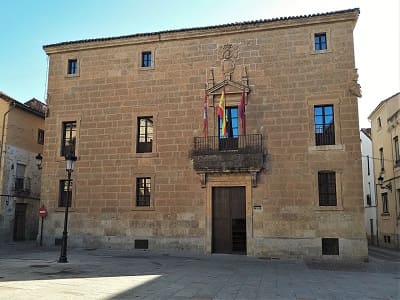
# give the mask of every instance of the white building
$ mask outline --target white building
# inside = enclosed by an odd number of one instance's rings
[[[365,220],[365,228],[369,244],[377,244],[377,232],[376,209],[376,205],[374,173],[374,165],[372,145],[371,134],[371,128],[362,128],[360,132],[361,149],[362,157],[363,190],[365,212],[364,216]]]

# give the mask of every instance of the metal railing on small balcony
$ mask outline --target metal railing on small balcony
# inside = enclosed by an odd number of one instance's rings
[[[25,193],[30,192],[31,189],[30,178],[26,177],[14,177],[14,192],[19,193]]]
[[[196,137],[194,139],[194,146],[192,151],[192,155],[209,155],[224,152],[251,153],[262,153],[262,134],[251,134],[249,135],[244,135],[233,137],[222,138],[218,136]]]
[[[334,124],[330,124],[329,126],[323,125],[315,125],[315,142],[317,146],[324,145],[334,145],[335,143],[335,133]]]

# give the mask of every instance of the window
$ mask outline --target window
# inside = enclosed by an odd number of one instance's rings
[[[383,193],[381,194],[382,198],[382,204],[383,214],[389,214],[388,201],[388,195],[387,193]]]
[[[327,44],[326,33],[319,33],[314,35],[314,40],[315,50],[317,51],[326,50],[327,48]]]
[[[154,117],[151,116],[147,117],[138,117],[138,125],[137,146],[137,153],[145,153],[152,152],[153,132],[153,118]]]
[[[367,162],[367,173],[369,177],[370,174],[370,165],[369,156],[368,154],[366,158]]]
[[[39,144],[43,145],[44,143],[44,130],[42,129],[38,129],[38,135],[37,140],[38,144]]]
[[[151,67],[152,65],[152,53],[148,51],[144,52],[142,52],[142,58],[141,67]]]
[[[371,196],[372,195],[368,194],[366,196],[366,201],[368,206],[371,206]]]
[[[68,207],[71,207],[72,199],[72,187],[73,181],[71,178],[69,188],[68,190],[68,180],[60,180],[59,183],[59,201],[58,206],[61,207],[66,207],[67,200],[68,202]]]
[[[381,170],[383,173],[384,169],[384,157],[383,148],[380,148],[379,151],[380,158]]]
[[[319,171],[318,174],[318,183],[319,201],[319,205],[322,206],[336,206],[337,204],[336,189],[336,173],[331,171]]]
[[[395,165],[398,166],[400,165],[400,150],[399,145],[398,136],[397,136],[393,138],[394,154],[395,161]]]
[[[15,187],[14,185],[15,190],[20,192],[25,190],[26,187],[25,176],[26,165],[25,164],[17,163],[16,168]]]
[[[238,149],[239,122],[238,119],[238,107],[236,106],[234,107],[225,107],[226,125],[226,136],[224,136],[222,126],[222,119],[218,117],[219,131],[219,150],[234,150]]]
[[[377,121],[378,129],[380,129],[382,125],[381,122],[381,118],[379,117],[378,116]]]
[[[338,238],[322,238],[322,255],[339,255],[339,242]]]
[[[76,121],[71,121],[67,122],[63,122],[62,125],[62,137],[61,152],[61,156],[65,156],[66,154],[71,152],[75,154],[76,136]]]
[[[321,105],[319,106],[314,106],[314,113],[315,135],[315,142],[317,146],[322,145],[335,145],[335,137],[334,114],[334,110],[333,105]]]
[[[78,63],[77,59],[69,59],[68,61],[68,65],[67,74],[70,75],[76,75],[78,72]]]
[[[142,177],[136,179],[136,206],[141,207],[150,207],[151,189],[151,178],[149,177]]]

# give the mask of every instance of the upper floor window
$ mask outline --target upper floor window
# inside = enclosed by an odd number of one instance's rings
[[[382,125],[381,122],[381,118],[379,117],[378,116],[377,121],[378,129],[380,129]]]
[[[151,178],[149,177],[141,177],[136,179],[136,206],[143,207],[150,207],[151,189]]]
[[[71,152],[75,154],[76,136],[76,121],[71,121],[67,122],[63,122],[62,125],[62,131],[61,152],[61,156],[65,156],[66,154]]]
[[[315,137],[315,141],[316,145],[335,145],[335,137],[334,114],[334,109],[333,105],[319,105],[314,107],[314,115]]]
[[[336,187],[336,173],[332,171],[319,171],[318,174],[318,183],[319,201],[319,205],[322,206],[336,206],[337,204]]]
[[[147,52],[142,52],[141,67],[151,67],[152,65],[152,53],[149,51],[145,51]]]
[[[224,127],[223,120],[218,116],[219,132],[219,139],[220,137],[219,146],[219,150],[234,150],[238,149],[239,124],[238,109],[238,106],[233,107],[225,107],[225,130]],[[226,132],[224,135],[224,131]]]
[[[147,117],[138,117],[138,125],[137,146],[137,153],[143,153],[152,152],[153,132],[153,118],[154,117],[151,116]]]
[[[78,72],[78,63],[77,59],[70,59],[68,60],[67,73],[69,75],[76,75]]]
[[[326,50],[327,48],[327,42],[326,33],[319,33],[314,35],[314,40],[315,50],[317,51]]]
[[[72,185],[73,181],[71,178],[68,189],[68,180],[60,180],[59,183],[59,196],[58,207],[66,207],[67,202],[68,200],[68,207],[71,207],[72,199]]]
[[[396,166],[399,166],[400,164],[400,150],[399,145],[398,136],[396,136],[393,138],[394,156],[394,162]]]
[[[380,161],[381,167],[381,171],[384,171],[384,155],[383,148],[380,148],[379,151]]]
[[[44,143],[44,130],[42,129],[38,129],[38,133],[37,140],[38,144],[39,144],[43,145]]]
[[[381,194],[382,198],[382,213],[387,214],[389,213],[388,202],[388,195],[387,193],[383,193]]]

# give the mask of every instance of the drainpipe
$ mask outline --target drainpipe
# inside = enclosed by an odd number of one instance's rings
[[[5,129],[6,117],[9,112],[16,107],[16,103],[14,101],[9,104],[9,109],[4,113],[3,118],[2,134],[0,148],[0,170],[2,170],[1,167],[2,167],[2,163],[4,148],[4,141]],[[1,176],[2,178],[2,173]]]

